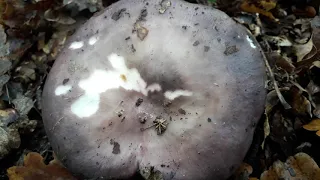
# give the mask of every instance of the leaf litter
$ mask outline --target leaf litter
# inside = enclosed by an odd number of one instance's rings
[[[266,56],[266,70],[268,77],[266,83],[267,95],[265,111],[256,130],[251,147],[242,165],[230,179],[244,180],[265,179],[304,179],[319,178],[320,148],[319,126],[320,110],[320,50],[320,31],[319,4],[317,1],[253,0],[189,0],[190,2],[202,4],[220,9],[233,17],[235,21],[243,25],[256,37]],[[61,177],[74,179],[61,164],[55,161],[53,153],[45,133],[41,119],[41,92],[44,81],[57,55],[63,47],[66,40],[80,24],[117,0],[85,0],[35,1],[1,0],[0,5],[0,42],[0,77],[0,179],[27,179],[37,175],[37,170],[44,170],[46,178],[54,172]]]

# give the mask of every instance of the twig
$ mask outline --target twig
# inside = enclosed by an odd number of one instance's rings
[[[8,89],[7,84],[5,85],[6,87],[6,91],[9,103],[10,104],[11,104],[11,100]]]
[[[284,107],[286,109],[290,109],[292,108],[286,101],[282,95],[278,87],[277,83],[275,79],[274,74],[267,59],[264,55],[263,53],[265,63],[271,80],[273,82],[274,88],[280,101]]]

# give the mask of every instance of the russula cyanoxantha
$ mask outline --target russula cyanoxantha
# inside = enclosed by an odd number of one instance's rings
[[[224,179],[231,175],[243,159],[251,143],[255,125],[263,112],[266,94],[264,89],[265,77],[264,59],[259,45],[246,29],[219,10],[178,0],[165,1],[159,0],[122,0],[110,6],[84,24],[68,41],[65,48],[58,57],[46,81],[43,93],[43,119],[49,139],[55,152],[65,166],[73,173],[89,178],[129,178],[138,171],[146,178],[150,170],[166,179],[185,180]]]

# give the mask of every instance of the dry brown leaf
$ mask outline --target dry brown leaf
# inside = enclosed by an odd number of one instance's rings
[[[318,118],[320,118],[320,105],[316,105],[315,109],[313,111],[314,116]]]
[[[302,94],[303,90],[302,92],[299,88],[292,88],[291,90],[292,94],[292,98],[291,105],[295,112],[299,114],[300,115],[310,115],[308,116],[312,117],[312,107],[310,101],[303,95]]]
[[[9,178],[9,180],[36,180],[34,179],[41,180],[56,180],[60,179],[67,180],[76,180],[76,178],[71,175],[72,174],[68,172],[66,168],[62,167],[58,162],[54,160],[52,161],[47,165],[43,162],[43,157],[39,154],[35,152],[29,152],[24,158],[24,166],[14,166],[7,169],[7,173]]]
[[[293,46],[293,49],[297,57],[297,62],[298,62],[302,61],[305,56],[310,53],[313,47],[313,42],[311,38],[310,38],[308,42],[304,44],[299,44],[295,43]]]
[[[315,66],[318,68],[320,68],[320,61],[314,61],[313,64]]]
[[[298,66],[304,67],[303,66],[312,68],[312,66],[320,67],[320,32],[320,28],[313,28],[312,33],[312,37],[313,47],[310,53],[305,56],[303,60],[297,63],[297,67]]]
[[[264,124],[264,139],[261,145],[262,149],[264,149],[264,147],[266,136],[267,138],[270,134],[270,126],[268,116],[266,112],[265,111],[266,116]]]
[[[237,180],[248,180],[250,175],[251,173],[252,175],[253,169],[251,165],[250,167],[250,165],[246,163],[242,163],[240,166],[233,175],[234,179]]]
[[[260,179],[261,180],[277,180],[281,179],[292,180],[315,180],[320,179],[320,170],[318,166],[314,160],[307,154],[303,153],[299,153],[297,154],[289,157],[285,163],[284,163],[280,161],[279,160],[275,162],[269,170],[262,173]]]
[[[317,131],[316,133],[319,137],[320,135],[320,119],[316,119],[314,120],[313,120],[309,123],[303,126],[304,129],[311,131]]]
[[[273,91],[270,91],[267,95],[265,108],[266,114],[269,114],[272,110],[279,102],[280,101],[277,93],[276,90],[271,90]],[[283,88],[279,88],[279,92],[283,92],[291,90],[290,89],[289,87],[285,87]]]
[[[268,17],[273,20],[275,20],[275,18],[271,12],[269,12],[270,10],[275,8],[276,6],[276,2],[273,0],[260,0],[256,1],[244,0],[240,6],[241,10],[246,12],[253,13],[258,13]]]

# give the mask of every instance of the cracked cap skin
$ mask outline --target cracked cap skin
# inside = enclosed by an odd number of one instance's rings
[[[227,179],[241,163],[251,143],[255,126],[263,112],[266,93],[264,88],[265,74],[264,57],[257,42],[245,28],[234,21],[224,13],[215,9],[178,0],[165,1],[157,0],[122,0],[110,6],[90,19],[69,38],[64,48],[57,58],[47,78],[43,93],[43,120],[48,137],[57,156],[64,165],[77,176],[83,178],[128,179],[138,172],[147,178],[147,170],[152,169],[160,173],[164,180],[186,180]],[[167,123],[156,128],[154,121],[160,116]]]

